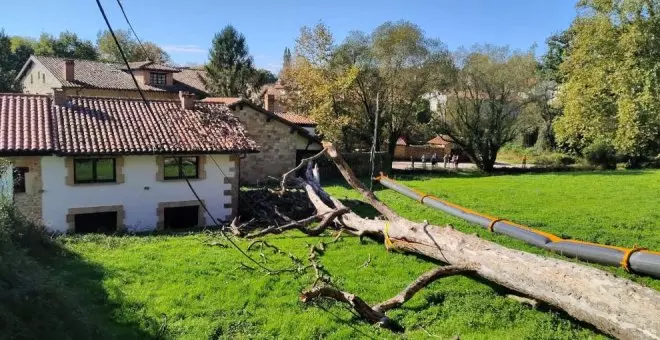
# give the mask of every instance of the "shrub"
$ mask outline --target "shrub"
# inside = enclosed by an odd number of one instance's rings
[[[0,338],[17,339],[61,338],[76,339],[99,337],[100,333],[88,318],[88,314],[84,309],[84,303],[71,293],[66,283],[52,272],[48,262],[58,255],[56,243],[39,227],[29,222],[7,202],[0,202],[0,327],[2,331]]]
[[[560,168],[568,166],[577,163],[577,158],[565,154],[559,153],[544,153],[537,156],[535,163],[537,166],[553,168]]]
[[[604,169],[615,169],[617,160],[616,152],[613,146],[609,143],[605,141],[601,140],[602,141],[597,141],[586,147],[583,151],[584,156],[588,163],[594,166]]]

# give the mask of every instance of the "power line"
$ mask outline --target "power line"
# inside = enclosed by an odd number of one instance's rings
[[[145,103],[148,113],[154,118],[156,117],[152,110],[151,106],[140,87],[131,67],[108,19],[100,0],[95,0],[112,37],[129,72],[139,94],[143,102]],[[228,236],[226,234],[215,218],[201,199],[184,172],[184,179],[187,185],[206,214],[210,217],[214,224],[219,230],[222,236],[238,251],[256,265],[270,273],[275,272],[257,261],[245,252]],[[171,157],[177,159],[175,154],[171,152]],[[179,160],[179,166],[182,166],[181,160]]]
[[[146,58],[152,61],[147,51],[142,42],[136,33],[130,21],[127,16],[127,15],[121,2],[121,0],[117,0],[117,2],[126,21],[131,31],[136,38],[138,43],[140,46]]]

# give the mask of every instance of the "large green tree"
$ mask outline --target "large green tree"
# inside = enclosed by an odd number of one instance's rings
[[[35,42],[33,47],[35,55],[53,56],[67,58],[94,60],[98,59],[98,54],[95,46],[92,41],[80,39],[77,34],[67,31],[60,33],[58,37],[46,33],[42,33],[38,40]]]
[[[9,37],[5,34],[3,30],[0,30],[0,92],[13,92],[16,88],[15,80],[16,72],[14,62],[14,55],[11,50],[11,42]]]
[[[457,65],[447,102],[436,119],[439,134],[447,135],[471,160],[481,171],[492,172],[499,149],[505,144],[513,140],[518,134],[519,117],[529,100],[528,92],[535,82],[536,62],[533,53],[511,53],[507,47],[479,46],[457,53]]]
[[[149,60],[160,63],[166,63],[170,61],[169,54],[153,42],[143,41],[141,45],[129,31],[120,29],[114,31],[118,41],[129,62],[142,61]],[[99,33],[97,39],[97,46],[100,59],[106,61],[119,63],[123,62],[118,48],[110,32],[106,30]]]
[[[265,73],[258,73],[253,64],[253,59],[250,55],[245,36],[237,31],[233,26],[228,25],[221,32],[216,33],[212,41],[212,46],[209,55],[209,60],[205,66],[206,75],[201,78],[209,92],[216,96],[231,97],[244,97],[248,98],[262,86],[268,77]]]
[[[566,80],[559,91],[564,112],[554,125],[558,141],[578,152],[593,143],[613,145],[619,153],[628,157],[634,164],[644,156],[658,152],[660,143],[660,82],[658,77],[660,73],[660,26],[660,2],[653,0],[581,0],[578,4],[581,14],[571,25],[570,55],[560,66]]]

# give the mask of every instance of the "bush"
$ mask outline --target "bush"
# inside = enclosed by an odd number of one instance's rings
[[[7,202],[0,202],[0,327],[2,331],[0,338],[15,339],[35,339],[46,338],[79,339],[99,337],[101,335],[92,322],[87,317],[88,313],[83,309],[84,303],[78,299],[64,281],[52,272],[48,263],[60,254],[56,243],[39,227],[29,222]]]
[[[616,167],[617,159],[616,152],[613,146],[609,143],[605,141],[596,141],[584,149],[583,152],[585,158],[589,164],[603,169],[615,169]]]
[[[537,166],[553,168],[560,168],[568,166],[576,163],[577,159],[574,157],[560,153],[544,153],[537,156],[535,163]]]

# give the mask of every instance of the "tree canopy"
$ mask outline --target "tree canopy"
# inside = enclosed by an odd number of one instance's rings
[[[660,19],[657,15],[660,5],[657,1],[635,0],[620,1],[606,0],[581,0],[578,5],[581,14],[571,25],[570,55],[562,63],[560,69],[565,79],[560,92],[563,114],[554,125],[558,141],[577,152],[594,143],[606,143],[615,147],[618,153],[625,156],[634,163],[643,156],[658,152],[660,143],[660,99],[658,73],[660,66],[660,41],[656,38],[660,32]]]
[[[36,55],[53,56],[77,59],[98,60],[98,54],[95,46],[92,41],[80,39],[77,34],[67,31],[65,31],[60,33],[57,37],[47,33],[42,33],[38,40],[34,44],[33,48]]]
[[[142,41],[142,45],[128,30],[123,30],[119,29],[114,31],[118,41],[129,62],[142,61],[149,60],[160,63],[166,63],[170,62],[170,58],[169,54],[153,42],[146,41]],[[97,46],[100,60],[119,63],[123,62],[121,56],[113,38],[109,31],[106,30],[99,33],[97,37]]]
[[[512,52],[506,47],[485,45],[458,52],[456,56],[457,64],[447,102],[436,121],[438,133],[446,135],[482,170],[488,172],[492,171],[499,149],[505,144],[512,141],[518,133],[518,118],[529,99],[529,90],[536,81],[535,77],[536,63],[533,53]]]
[[[447,84],[446,72],[451,65],[450,55],[444,46],[437,40],[426,37],[420,28],[412,23],[403,21],[385,23],[369,34],[353,31],[344,42],[337,45],[328,27],[321,23],[312,28],[303,27],[297,40],[292,63],[284,72],[283,81],[287,90],[288,107],[301,114],[308,114],[317,121],[319,130],[327,138],[347,149],[365,147],[371,144],[375,116],[379,115],[379,126],[377,130],[378,148],[385,140],[390,147],[388,151],[393,152],[394,143],[399,136],[411,133],[420,127],[417,121],[418,112],[426,109],[424,94],[434,90],[442,90]]]

